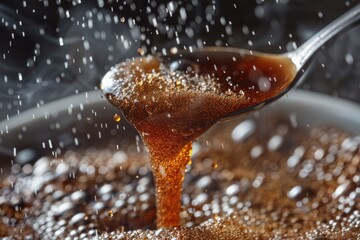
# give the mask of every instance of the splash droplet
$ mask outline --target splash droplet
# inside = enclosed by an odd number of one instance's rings
[[[145,53],[144,49],[140,48],[138,48],[137,53],[142,56],[146,54]]]
[[[114,114],[113,118],[116,122],[120,122],[121,120],[121,116],[117,114]]]
[[[212,168],[214,169],[218,168],[218,163],[215,161],[213,161],[211,165]]]
[[[109,217],[113,217],[114,215],[114,213],[111,209],[109,212],[108,210],[108,215]]]

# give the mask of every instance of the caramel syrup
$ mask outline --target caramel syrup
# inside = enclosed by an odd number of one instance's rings
[[[249,107],[256,106],[280,93],[290,85],[296,73],[296,68],[289,58],[270,55],[258,55],[231,53],[216,58],[200,51],[190,54],[174,55],[168,58],[164,57],[147,56],[125,61],[113,67],[102,80],[101,87],[109,101],[114,105],[122,110],[127,120],[134,125],[148,149],[156,187],[157,205],[157,227],[171,227],[180,225],[181,194],[185,168],[190,161],[192,142],[216,122],[234,112]]]

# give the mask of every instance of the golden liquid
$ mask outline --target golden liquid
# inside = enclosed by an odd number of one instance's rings
[[[115,115],[113,117],[114,121],[119,122],[121,121],[121,116],[117,114],[113,114]]]
[[[20,165],[15,163],[11,169],[0,175],[3,179],[0,189],[0,238],[27,239],[191,239],[207,240],[228,239],[359,239],[360,235],[359,175],[360,149],[357,137],[334,128],[293,128],[287,116],[281,119],[273,118],[250,119],[257,127],[253,134],[239,142],[232,137],[233,130],[244,124],[236,120],[220,124],[205,134],[196,144],[196,151],[191,168],[187,169],[182,198],[181,221],[183,227],[155,230],[156,209],[155,188],[146,153],[137,150],[137,144],[133,135],[126,138],[97,142],[90,148],[65,151],[59,158],[45,157],[38,160],[30,170],[27,164],[19,171]],[[282,139],[282,143],[274,149],[271,143],[274,137]],[[172,211],[176,205],[172,205],[166,209]],[[218,165],[215,170],[212,165],[215,161]],[[262,124],[266,124],[266,128],[262,128]]]
[[[285,58],[264,56],[263,58],[251,56],[247,56],[238,61],[233,61],[233,57],[228,56],[223,59],[209,59],[205,62],[199,62],[198,74],[187,74],[183,72],[172,72],[163,65],[158,57],[144,57],[126,61],[113,68],[104,78],[102,82],[102,87],[109,101],[122,110],[127,119],[133,124],[140,134],[150,153],[150,160],[156,185],[157,205],[157,227],[163,227],[180,226],[180,220],[179,215],[181,206],[180,199],[185,168],[190,159],[192,142],[220,119],[237,110],[258,104],[276,95],[289,85],[295,74],[295,68],[289,59]],[[223,64],[214,69],[214,65],[219,63]],[[263,83],[268,84],[264,89]],[[214,162],[214,168],[218,167]]]
[[[222,239],[360,239],[360,207],[359,200],[360,178],[360,147],[358,137],[333,128],[295,128],[287,116],[245,120],[252,122],[251,134],[240,140],[232,136],[237,129],[249,125],[236,121],[220,124],[206,133],[197,143],[192,165],[187,169],[182,198],[184,205],[180,205],[181,190],[186,164],[190,164],[191,146],[192,141],[215,122],[219,117],[246,102],[255,102],[262,91],[250,82],[238,85],[228,93],[220,90],[231,87],[230,83],[219,84],[223,78],[205,78],[200,76],[183,79],[183,75],[172,75],[163,69],[156,59],[149,57],[126,62],[111,71],[112,80],[117,84],[111,87],[113,92],[107,92],[108,99],[122,109],[127,117],[137,128],[149,150],[156,188],[149,168],[146,154],[137,150],[143,146],[126,138],[108,142],[96,142],[94,146],[83,150],[67,151],[58,158],[43,157],[34,164],[21,165],[15,162],[10,171],[0,174],[3,179],[0,185],[0,238],[27,239],[189,239],[211,240]],[[183,225],[182,227],[155,230],[155,217],[159,227]],[[271,84],[276,92],[288,84],[286,80],[284,85]],[[228,68],[216,74],[231,73]],[[204,73],[205,66],[198,68]],[[201,82],[206,82],[205,90]],[[223,60],[227,67],[232,66]],[[240,89],[244,94],[236,93]],[[181,222],[179,214],[181,208]]]

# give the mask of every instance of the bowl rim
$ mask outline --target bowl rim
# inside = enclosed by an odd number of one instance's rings
[[[333,115],[339,117],[344,120],[358,122],[360,128],[360,105],[351,101],[319,93],[312,92],[304,90],[295,89],[285,95],[277,101],[262,109],[255,111],[260,113],[269,109],[273,110],[279,108],[284,108],[288,110],[299,111],[299,109],[305,110],[308,108],[310,111],[312,109],[319,110],[318,115],[324,112],[332,112]],[[116,109],[103,96],[102,92],[99,90],[93,90],[95,91],[86,92],[57,100],[46,104],[38,108],[34,108],[26,110],[18,115],[14,115],[0,122],[0,136],[5,134],[10,129],[25,125],[37,120],[49,117],[62,111],[66,111],[73,108],[86,106],[95,106],[99,105],[105,108]]]
[[[127,121],[123,121],[119,124],[113,120],[113,113],[119,113],[123,116],[120,110],[109,103],[104,97],[101,91],[97,90],[75,95],[54,101],[37,108],[27,110],[0,122],[0,168],[4,161],[13,160],[18,152],[27,148],[33,148],[45,154],[59,148],[63,149],[83,147],[88,143],[95,143],[93,137],[92,140],[87,139],[87,134],[97,132],[103,136],[115,137],[128,138],[136,137],[137,132]],[[304,129],[322,126],[333,127],[343,130],[352,136],[360,134],[360,105],[350,101],[304,90],[294,89],[283,97],[261,109],[249,114],[240,116],[232,120],[240,122],[250,118],[259,118],[265,123],[274,117],[290,120],[292,126]],[[49,127],[60,121],[62,128],[56,129]],[[89,123],[84,124],[84,118],[91,119]],[[75,138],[81,140],[81,144],[75,143]],[[75,128],[77,132],[75,135],[71,130]],[[68,140],[64,146],[64,136]],[[82,120],[76,118],[80,113]],[[214,124],[213,129],[221,126]],[[105,129],[100,126],[107,125]],[[222,121],[218,124],[227,123]]]

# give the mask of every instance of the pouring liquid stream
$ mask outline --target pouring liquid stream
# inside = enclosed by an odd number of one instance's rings
[[[301,70],[309,59],[324,43],[343,30],[359,21],[360,17],[360,5],[357,5],[322,30],[295,51],[283,54],[265,54],[242,49],[211,47],[189,52],[174,52],[167,56],[144,56],[125,61],[113,67],[102,79],[101,88],[108,99],[112,104],[121,109],[128,121],[134,125],[148,149],[156,186],[157,204],[157,227],[163,227],[180,226],[181,196],[181,190],[186,166],[190,161],[192,142],[215,123],[224,118],[255,110],[259,107],[271,102],[286,93],[300,78]]]

